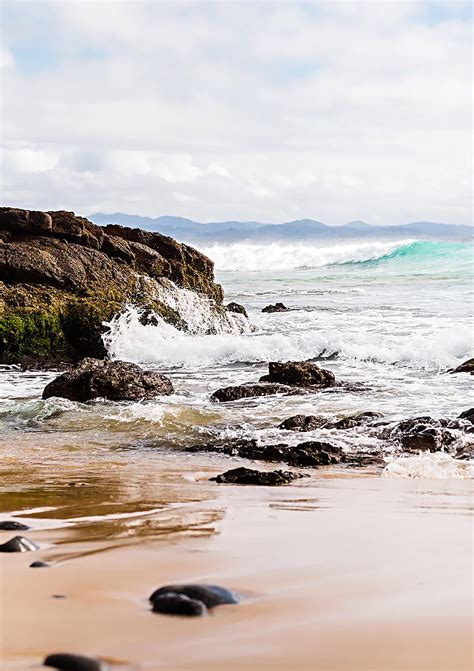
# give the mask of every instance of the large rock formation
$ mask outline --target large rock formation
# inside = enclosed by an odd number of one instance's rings
[[[0,211],[0,363],[30,362],[35,365],[52,361],[75,361],[85,356],[104,357],[105,351],[101,337],[104,329],[103,322],[108,321],[130,302],[150,308],[171,323],[181,324],[180,315],[150,293],[146,277],[164,283],[170,280],[180,287],[193,290],[215,300],[220,307],[223,296],[221,287],[214,282],[212,261],[194,249],[161,234],[111,225],[102,228],[71,212],[61,211],[43,212],[4,207]]]

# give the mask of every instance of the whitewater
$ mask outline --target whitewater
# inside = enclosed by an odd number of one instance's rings
[[[0,420],[4,437],[21,430],[46,436],[50,446],[74,435],[95,445],[98,451],[123,443],[135,454],[152,449],[179,450],[195,442],[218,437],[256,439],[261,445],[279,442],[282,433],[276,428],[283,419],[296,414],[317,414],[334,418],[365,411],[381,412],[388,424],[415,416],[453,418],[473,404],[469,399],[471,379],[470,375],[449,375],[447,371],[473,355],[473,248],[470,242],[426,241],[405,239],[314,243],[237,244],[201,246],[201,250],[214,260],[217,280],[223,285],[227,302],[241,303],[250,317],[216,311],[210,300],[171,285],[159,298],[181,312],[188,326],[187,333],[157,319],[153,324],[142,325],[140,310],[132,306],[111,322],[105,340],[110,356],[164,372],[171,377],[177,393],[170,397],[141,403],[123,404],[101,401],[85,405],[57,399],[40,400],[41,389],[55,373],[26,373],[10,368],[0,376]],[[265,398],[220,405],[210,402],[210,394],[219,387],[255,381],[266,371],[269,360],[300,360],[313,359],[351,386],[340,392]],[[388,451],[384,475],[392,477],[470,477],[469,466],[443,453],[394,459]],[[304,439],[329,440],[347,451],[380,448],[380,439],[363,428],[351,432],[324,430],[306,433]],[[262,313],[263,306],[282,301],[290,310],[274,314]],[[285,435],[285,441],[298,443],[302,435]]]

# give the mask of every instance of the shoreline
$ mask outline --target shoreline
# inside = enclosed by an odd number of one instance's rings
[[[463,671],[471,666],[472,597],[467,584],[472,556],[469,515],[472,486],[468,480],[405,480],[336,473],[304,479],[295,485],[276,488],[217,485],[206,481],[222,467],[215,459],[199,459],[199,472],[193,459],[173,466],[166,458],[150,470],[129,464],[118,477],[127,477],[127,489],[110,485],[110,468],[84,464],[76,470],[77,486],[58,490],[58,479],[48,484],[47,467],[39,471],[44,501],[57,499],[55,509],[34,514],[44,528],[24,533],[42,546],[39,552],[0,556],[2,655],[5,670],[38,668],[46,654],[61,650],[111,659],[111,669],[246,671],[254,670],[309,671],[315,667],[324,671]],[[243,594],[242,604],[220,607],[206,617],[191,621],[152,613],[146,599],[154,589],[169,582],[215,582]],[[50,568],[31,570],[28,565],[36,559],[54,562]],[[1,543],[16,533],[0,532]],[[66,595],[65,599],[52,598],[52,594]]]

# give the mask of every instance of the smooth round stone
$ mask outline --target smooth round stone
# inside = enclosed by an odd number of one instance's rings
[[[43,568],[51,566],[49,565],[51,564],[41,561],[35,561],[30,564],[30,568]]]
[[[19,552],[36,551],[40,547],[30,540],[21,536],[17,536],[4,543],[0,545],[0,552],[9,552],[7,553]]]
[[[56,653],[46,657],[43,663],[44,666],[52,667],[61,671],[107,671],[111,668],[102,661],[84,656],[65,653]]]
[[[180,584],[176,585],[168,585],[155,590],[149,599],[152,603],[159,597],[166,594],[171,593],[177,594],[201,601],[208,608],[212,608],[219,605],[228,604],[235,604],[239,602],[238,597],[231,591],[217,585],[195,584]]]
[[[205,604],[198,600],[190,598],[182,594],[167,593],[157,597],[152,601],[153,612],[175,615],[186,616],[201,616],[206,614],[207,610]]]
[[[0,521],[0,530],[15,531],[25,531],[31,528],[27,525],[16,521],[10,520],[6,520],[4,521]]]

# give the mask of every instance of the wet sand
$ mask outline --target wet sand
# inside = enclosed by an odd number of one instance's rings
[[[166,455],[125,462],[108,457],[93,464],[72,459],[68,466],[42,461],[39,456],[24,463],[4,462],[1,471],[0,518],[28,519],[36,529],[22,533],[42,546],[36,553],[0,555],[1,622],[1,657],[4,669],[39,669],[44,656],[57,650],[108,658],[113,668],[167,671],[258,671],[263,670],[294,671],[460,671],[472,668],[472,528],[471,524],[472,484],[466,480],[400,480],[320,470],[292,486],[276,488],[240,487],[210,483],[207,478],[238,463],[215,457]],[[147,599],[154,589],[167,583],[191,581],[213,582],[233,589],[244,596],[241,605],[217,607],[208,617],[196,619],[175,618],[151,613]],[[49,569],[29,569],[30,562],[40,559],[54,563]],[[1,543],[16,532],[0,532]]]

